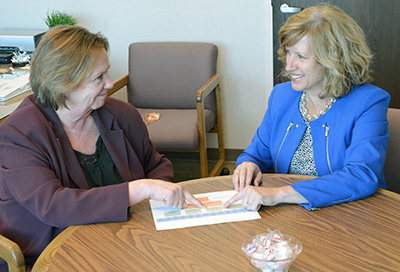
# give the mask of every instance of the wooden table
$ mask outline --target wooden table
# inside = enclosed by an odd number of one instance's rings
[[[318,211],[309,211],[298,205],[280,205],[272,207],[263,206],[260,210],[262,220],[255,220],[195,227],[183,229],[156,231],[148,200],[131,207],[128,222],[96,224],[70,227],[53,240],[42,254],[33,268],[33,272],[42,271],[257,271],[241,251],[241,244],[247,237],[266,232],[268,228],[279,229],[284,233],[298,238],[303,243],[303,250],[292,265],[289,271],[400,271],[400,195],[389,191],[379,189],[375,194],[365,199],[324,208]],[[187,189],[194,194],[228,190],[232,189],[231,176],[223,176],[184,182]],[[280,186],[307,179],[303,176],[265,174],[263,187]]]

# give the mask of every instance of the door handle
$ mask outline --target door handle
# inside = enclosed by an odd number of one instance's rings
[[[301,11],[303,9],[300,7],[291,7],[287,4],[282,4],[280,7],[280,11],[283,13],[297,13]]]

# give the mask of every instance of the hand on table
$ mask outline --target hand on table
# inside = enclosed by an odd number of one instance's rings
[[[163,201],[165,205],[175,207],[181,208],[187,206],[186,200],[194,204],[200,208],[205,208],[203,204],[192,195],[184,186],[180,184],[153,179],[141,179],[129,183],[130,205],[136,204],[144,199],[149,198],[153,200],[159,201]]]
[[[272,206],[277,204],[275,198],[274,188],[270,189],[271,188],[265,188],[252,186],[248,185],[242,190],[226,202],[222,207],[227,208],[234,203],[242,199],[242,206],[249,210],[257,210],[263,205],[267,205]]]
[[[248,185],[242,190],[235,195],[224,204],[221,208],[227,208],[234,203],[242,199],[242,206],[249,210],[258,210],[262,205],[269,206],[274,206],[280,203],[307,203],[307,200],[303,197],[290,186],[286,186],[273,188],[269,188],[257,187]]]
[[[253,182],[254,186],[258,186],[261,184],[262,180],[262,174],[260,169],[256,164],[249,162],[245,162],[241,164],[234,170],[234,173],[232,179],[234,188],[237,192],[242,191],[245,187],[249,185]]]

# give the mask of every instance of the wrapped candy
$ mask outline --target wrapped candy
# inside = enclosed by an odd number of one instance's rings
[[[250,259],[253,265],[264,271],[287,271],[287,270],[295,258],[302,250],[302,245],[297,239],[287,235],[282,235],[279,230],[268,230],[270,232],[259,235],[257,235],[252,238],[245,241],[242,246],[243,251]]]

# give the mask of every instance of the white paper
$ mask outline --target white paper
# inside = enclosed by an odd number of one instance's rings
[[[21,88],[29,84],[29,74],[28,74],[12,79],[1,79],[0,82],[0,100],[4,100],[8,99],[13,96],[14,96],[15,92],[21,93],[22,90],[26,91],[29,89],[25,88]]]
[[[197,208],[187,208],[183,209],[170,207],[166,206],[163,202],[159,201],[149,200],[156,229],[161,230],[175,229],[198,226],[231,222],[245,221],[247,220],[262,219],[257,211],[251,211],[242,207],[241,200],[235,203],[226,209],[222,209],[221,205],[227,201],[238,192],[232,190],[231,191],[209,192],[211,193],[193,195],[197,198],[206,198],[202,202],[208,208],[201,209]]]

